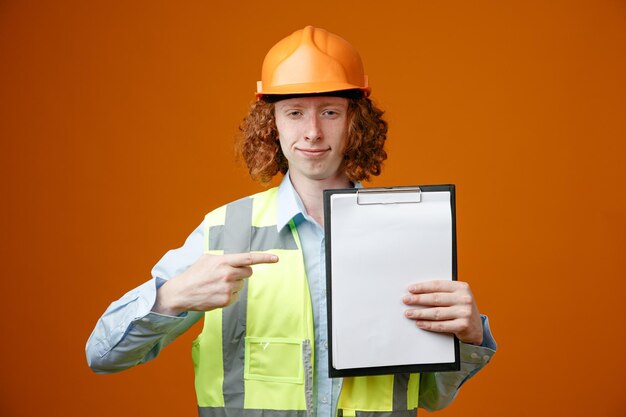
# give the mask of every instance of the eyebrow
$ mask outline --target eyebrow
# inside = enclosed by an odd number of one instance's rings
[[[276,106],[282,108],[286,107],[289,108],[300,108],[307,107],[303,102],[297,101],[292,104],[276,103]],[[348,107],[348,103],[340,102],[335,102],[330,101],[326,102],[322,102],[315,106],[318,107],[327,107],[329,106]]]

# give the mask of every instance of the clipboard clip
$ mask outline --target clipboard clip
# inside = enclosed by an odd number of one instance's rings
[[[414,187],[390,187],[368,188],[361,188],[356,190],[356,201],[357,205],[395,204],[404,204],[421,203],[421,188],[416,186]],[[392,199],[388,198],[375,198],[383,195],[387,197],[392,193],[396,198]]]

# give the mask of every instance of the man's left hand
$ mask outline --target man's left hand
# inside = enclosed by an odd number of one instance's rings
[[[460,341],[471,344],[478,345],[482,344],[483,334],[482,321],[475,301],[469,286],[466,282],[440,280],[436,281],[427,281],[414,284],[409,287],[409,293],[402,298],[405,305],[419,307],[406,310],[405,315],[416,322],[417,327],[429,331],[455,334]]]

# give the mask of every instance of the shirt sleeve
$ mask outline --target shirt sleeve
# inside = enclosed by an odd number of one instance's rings
[[[151,311],[154,305],[158,288],[171,278],[183,272],[197,260],[204,253],[204,227],[202,222],[189,236],[182,247],[168,251],[154,267],[152,271],[152,279],[132,290],[110,305],[98,321],[86,344],[87,363],[93,371],[99,373],[111,373],[120,371],[155,358],[163,348],[195,323],[204,315],[200,312],[189,312],[176,316],[162,315]]]
[[[496,351],[497,345],[491,333],[487,316],[481,316],[483,323],[483,342],[481,346],[473,345],[460,342],[460,351],[461,369],[456,372],[443,372],[421,373],[420,380],[419,406],[429,411],[439,410],[447,406],[453,401],[462,385],[488,363]]]

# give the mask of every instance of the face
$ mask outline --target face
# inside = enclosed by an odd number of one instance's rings
[[[288,99],[279,101],[275,104],[275,119],[282,151],[288,161],[289,168],[292,179],[304,176],[309,179],[318,180],[325,180],[344,179],[345,175],[341,168],[344,150],[347,141],[348,105],[348,99],[339,97],[314,96]]]

